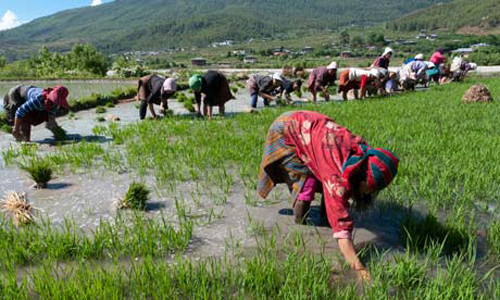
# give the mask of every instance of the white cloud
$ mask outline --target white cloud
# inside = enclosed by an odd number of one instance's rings
[[[0,20],[0,31],[10,29],[18,26],[22,24],[21,20],[20,22],[16,14],[10,10],[7,10]]]
[[[104,2],[101,0],[92,0],[91,6],[97,6],[102,4]]]

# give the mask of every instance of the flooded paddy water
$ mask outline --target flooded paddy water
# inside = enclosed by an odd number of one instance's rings
[[[51,181],[46,189],[32,189],[33,184],[26,174],[15,165],[3,166],[0,172],[0,194],[10,190],[26,191],[33,204],[40,213],[48,217],[55,226],[61,226],[66,218],[72,219],[78,227],[87,231],[95,230],[101,220],[113,220],[117,213],[116,202],[119,197],[123,197],[130,183],[139,177],[132,173],[110,171],[98,165],[73,172],[66,170]],[[273,197],[275,204],[252,207],[245,203],[245,188],[240,180],[236,179],[232,186],[225,205],[215,208],[216,220],[207,225],[195,226],[192,244],[189,247],[190,251],[202,256],[220,256],[224,254],[229,239],[236,239],[241,245],[250,247],[255,244],[255,236],[250,229],[250,222],[258,223],[269,231],[277,226],[282,228],[285,233],[298,228],[309,235],[318,237],[327,242],[328,248],[335,248],[330,227],[299,226],[294,224],[288,190],[279,188]],[[186,182],[176,185],[175,192],[156,185],[155,176],[149,176],[143,180],[152,191],[146,214],[152,216],[162,214],[172,220],[176,220],[175,197],[186,199],[191,203],[191,214],[203,219],[207,217],[211,207],[196,207],[190,200],[196,182]],[[101,145],[106,149],[111,141],[110,137],[96,136],[93,132],[94,126],[109,124],[96,120],[97,114],[92,109],[75,113],[73,118],[66,116],[57,119],[59,124],[67,131],[69,138],[79,141],[89,141]],[[136,102],[119,103],[115,108],[106,108],[107,112],[101,115],[114,115],[120,117],[119,125],[138,123],[138,111]],[[32,135],[33,144],[37,144],[37,154],[42,155],[50,154],[57,148],[50,132],[41,125],[33,128]],[[250,99],[245,90],[240,89],[235,99],[226,104],[226,113],[230,115],[248,111]],[[360,228],[356,235],[356,241],[362,243],[379,240],[383,237],[367,229]],[[0,133],[0,151],[6,151],[11,147],[15,148],[19,146],[8,133]],[[170,100],[169,107],[176,114],[189,114],[182,103]],[[392,234],[383,234],[390,244],[398,243],[396,235],[399,230],[399,224],[392,224]],[[309,95],[305,94],[302,99],[294,98],[297,104],[304,102]],[[312,248],[318,247],[316,242],[309,243]],[[257,107],[264,106],[261,99]],[[203,201],[211,202],[206,195]],[[218,113],[216,107],[214,113]]]

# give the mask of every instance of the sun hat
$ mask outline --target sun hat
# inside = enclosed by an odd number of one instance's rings
[[[424,59],[424,55],[421,53],[420,53],[416,55],[415,58],[417,60],[423,60]]]

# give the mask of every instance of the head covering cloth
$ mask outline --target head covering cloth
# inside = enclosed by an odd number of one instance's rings
[[[54,105],[58,107],[60,107],[64,109],[69,109],[69,105],[67,99],[69,92],[67,88],[61,85],[59,85],[52,88],[47,88],[42,91],[42,98],[45,100],[46,110],[51,110]]]
[[[360,144],[357,153],[350,156],[343,166],[343,178],[350,181],[355,176],[359,176],[364,179],[371,190],[377,191],[381,190],[389,185],[397,174],[399,159],[389,150],[381,148],[373,148],[364,144]]]
[[[192,89],[200,89],[202,85],[202,75],[198,74],[194,74],[189,80],[189,87]]]
[[[166,78],[164,82],[162,88],[162,94],[165,93],[173,93],[177,90],[177,86],[176,81],[174,78]]]

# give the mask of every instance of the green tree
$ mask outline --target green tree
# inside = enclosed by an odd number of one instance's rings
[[[76,44],[72,49],[66,56],[66,66],[68,70],[76,71],[79,74],[84,74],[88,73],[96,75],[103,76],[106,74],[107,68],[106,60],[105,56],[96,49],[93,45],[89,44]]]
[[[349,34],[347,30],[345,30],[340,33],[340,38],[341,44],[345,45],[349,45],[350,39],[350,38]]]
[[[364,45],[364,40],[359,36],[355,36],[351,39],[350,43],[350,47],[353,48],[362,48]]]
[[[0,56],[0,69],[3,69],[6,65],[7,62],[5,57],[4,56]]]

